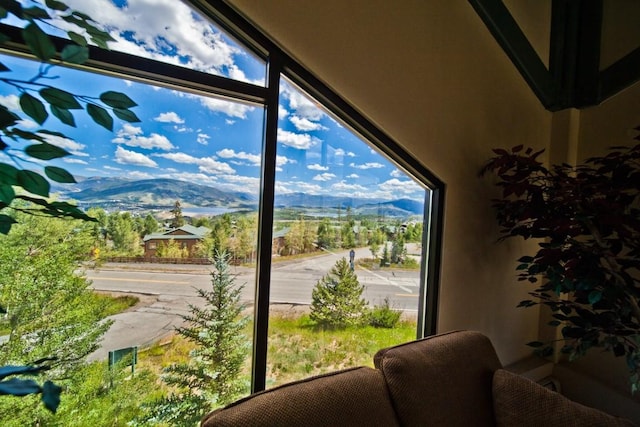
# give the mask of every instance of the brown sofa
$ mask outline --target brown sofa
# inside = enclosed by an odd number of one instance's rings
[[[456,331],[423,339],[381,350],[373,357],[376,369],[365,367],[348,369],[282,385],[247,397],[209,414],[203,418],[201,426],[267,427],[406,426],[546,426],[633,426],[630,422],[577,404],[529,380],[504,370],[489,339],[478,332]]]

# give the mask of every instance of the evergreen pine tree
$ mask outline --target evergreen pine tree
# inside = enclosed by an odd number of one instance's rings
[[[182,226],[185,225],[185,220],[182,213],[181,206],[179,200],[175,202],[174,207],[170,212],[174,215],[173,216],[171,223],[171,227],[173,228],[177,228]]]
[[[198,295],[206,301],[205,307],[190,305],[190,314],[183,316],[187,326],[177,328],[177,332],[188,340],[196,344],[196,348],[191,352],[190,362],[171,365],[165,369],[162,379],[167,384],[176,388],[175,393],[155,404],[148,413],[146,421],[159,421],[168,422],[173,426],[193,426],[208,412],[214,408],[230,402],[247,390],[239,379],[239,375],[249,351],[249,341],[243,332],[250,318],[242,315],[244,306],[239,302],[243,286],[236,287],[233,276],[229,272],[228,254],[216,252],[213,258],[214,270],[211,274],[211,290],[198,289]]]
[[[312,292],[312,300],[310,308],[310,318],[318,324],[335,327],[344,327],[360,323],[363,317],[367,303],[362,297],[364,286],[360,285],[356,275],[351,269],[346,258],[340,258],[328,274],[318,281]]]

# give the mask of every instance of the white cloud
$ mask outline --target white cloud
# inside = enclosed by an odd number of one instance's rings
[[[379,184],[379,188],[383,191],[392,193],[397,195],[398,193],[407,194],[411,194],[419,191],[423,193],[424,189],[420,185],[415,182],[410,180],[402,181],[394,178]]]
[[[353,173],[354,174],[351,174],[345,177],[347,178],[356,179],[357,179],[361,177],[357,174]]]
[[[285,119],[288,115],[289,113],[285,107],[281,104],[279,104],[278,113],[279,120],[281,120]]]
[[[334,155],[337,156],[341,156],[356,157],[355,153],[351,152],[346,152],[341,148],[339,148],[334,151]]]
[[[211,24],[194,13],[193,8],[182,2],[173,0],[140,0],[128,3],[121,10],[112,3],[101,0],[67,0],[70,7],[87,13],[99,22],[104,24],[109,32],[116,41],[109,44],[111,49],[184,66],[189,68],[246,81],[244,74],[235,64],[234,56],[246,55],[237,48],[225,41],[221,34],[214,30]],[[60,26],[66,29],[70,28],[69,24],[61,21]],[[74,31],[82,31],[73,26]]]
[[[255,107],[240,103],[217,98],[205,97],[198,97],[202,105],[213,112],[219,112],[227,115],[231,117],[235,117],[241,119],[246,119],[248,112],[253,111]]]
[[[215,158],[209,157],[199,158],[183,153],[163,153],[161,154],[155,154],[155,156],[164,158],[179,163],[197,165],[202,173],[218,174],[234,174],[235,170],[226,163],[217,161]]]
[[[329,129],[319,123],[310,121],[312,120],[294,115],[289,119],[291,123],[295,126],[297,130],[302,131],[308,131],[325,130]]]
[[[225,122],[225,124],[230,125],[232,125],[236,123],[236,121],[231,119],[226,119]]]
[[[175,148],[171,142],[165,136],[154,133],[147,137],[142,135],[143,133],[142,129],[127,123],[125,123],[122,129],[117,132],[117,136],[111,141],[117,144],[123,144],[130,147],[138,147],[148,149],[153,149],[170,150]]]
[[[115,161],[120,164],[141,166],[154,168],[158,166],[157,163],[143,154],[132,151],[127,150],[121,147],[123,146],[117,146],[115,154]]]
[[[400,171],[401,170],[395,169],[391,171],[390,176],[394,177],[395,178],[402,178],[407,176]]]
[[[72,164],[81,164],[86,165],[89,163],[85,161],[80,159],[74,158],[68,158],[68,157],[63,159],[64,162]]]
[[[350,183],[346,183],[344,180],[334,184],[331,187],[332,191],[341,192],[341,194],[353,194],[357,192],[365,192],[370,191],[366,187],[356,184]]]
[[[359,164],[352,163],[348,166],[358,169],[364,170],[371,169],[384,168],[384,165],[380,163],[374,162],[367,162],[369,163]]]
[[[313,177],[313,180],[318,181],[328,181],[336,177],[336,175],[332,173],[322,173],[324,174],[319,174]]]
[[[209,141],[210,137],[209,135],[202,133],[200,133],[197,135],[197,139],[196,139],[198,143],[204,145],[208,145],[208,141]]]
[[[156,121],[164,123],[170,123],[183,124],[185,120],[181,118],[177,113],[173,112],[167,112],[159,114],[156,118],[155,116],[154,120]]]
[[[239,159],[247,161],[254,166],[260,166],[261,162],[261,156],[244,152],[236,152],[232,149],[223,149],[216,153],[219,157],[227,159]]]
[[[312,165],[307,165],[307,168],[311,170],[324,171],[330,170],[329,169],[329,167],[320,165],[321,164],[310,164]]]
[[[19,97],[15,95],[11,94],[12,95],[2,96],[0,94],[0,104],[4,106],[11,111],[19,111],[21,110],[19,102]]]
[[[277,155],[276,158],[276,171],[282,171],[284,166],[287,164],[294,164],[298,162],[294,159],[290,159],[285,156],[281,156]]]
[[[294,88],[289,84],[283,82],[281,90],[283,97],[289,101],[289,108],[295,111],[296,115],[312,121],[318,121],[326,114],[319,108],[319,104],[317,104],[304,95],[298,90]]]
[[[278,142],[284,145],[299,149],[305,150],[310,148],[316,144],[316,140],[307,134],[299,134],[288,131],[279,128],[277,136]]]

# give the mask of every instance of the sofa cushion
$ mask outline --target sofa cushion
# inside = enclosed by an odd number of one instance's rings
[[[502,367],[492,345],[487,337],[477,332],[469,331],[458,331],[439,335],[381,350],[375,355],[374,362],[377,368],[381,370],[387,382],[392,402],[402,426],[495,426],[491,391],[493,372]]]
[[[379,371],[366,367],[361,367],[336,372],[286,384],[254,394],[206,415],[201,424],[206,427],[220,426],[247,427],[291,427],[302,426],[306,427],[369,426],[396,427],[398,423],[389,399],[388,392],[382,375]]]
[[[493,394],[496,423],[498,427],[508,426],[531,427],[544,425],[546,427],[591,427],[597,427],[618,426],[623,427],[634,426],[631,422],[623,419],[614,417],[595,409],[584,406],[570,400],[561,395],[542,386],[533,381],[505,370],[500,369],[495,372],[493,380]]]

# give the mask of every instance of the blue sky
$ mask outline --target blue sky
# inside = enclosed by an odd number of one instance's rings
[[[171,178],[212,186],[227,191],[243,191],[257,196],[264,115],[263,107],[210,97],[205,97],[55,66],[51,71],[56,86],[78,95],[96,96],[107,90],[123,91],[139,104],[134,110],[142,122],[130,124],[116,120],[113,133],[98,126],[82,111],[75,111],[76,128],[63,125],[54,117],[50,117],[42,127],[63,132],[69,139],[50,140],[74,154],[58,163],[77,176],[118,176],[132,179]],[[405,198],[424,200],[424,190],[285,80],[282,80],[279,111],[277,193],[297,192],[389,199]],[[116,40],[109,48],[264,86],[265,65],[177,0],[140,0],[114,3],[108,0],[68,0],[67,4],[90,15],[103,24]],[[38,63],[1,55],[0,61],[11,69],[13,73],[3,73],[3,77],[29,78],[37,73]],[[0,83],[0,103],[13,110],[17,109],[17,90]],[[36,123],[25,120],[21,125],[32,130],[39,129]]]

